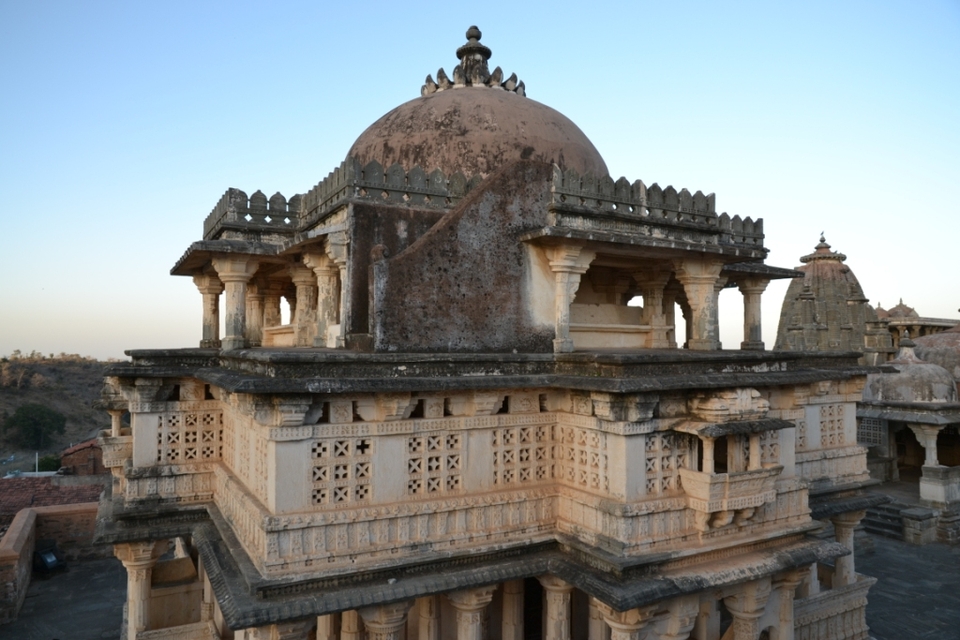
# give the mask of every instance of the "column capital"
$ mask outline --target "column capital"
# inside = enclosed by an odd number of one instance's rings
[[[404,601],[389,604],[365,607],[357,610],[367,629],[376,637],[389,637],[389,634],[397,633],[405,623],[407,614],[412,607],[415,601]]]
[[[216,274],[211,274],[202,273],[198,274],[194,274],[192,280],[197,287],[201,294],[208,295],[220,295],[224,289],[223,283]]]
[[[346,231],[339,231],[328,234],[325,246],[325,251],[327,255],[338,267],[346,264],[348,257],[348,247],[350,240]]]
[[[222,283],[233,282],[240,282],[245,283],[249,281],[256,271],[259,265],[257,261],[249,257],[221,257],[212,258],[212,264],[217,276]]]
[[[763,293],[771,280],[768,278],[750,276],[752,277],[741,278],[736,281],[736,284],[739,290],[745,295],[758,295]]]
[[[718,278],[723,266],[722,262],[711,260],[708,258],[686,258],[674,260],[674,269],[677,279],[683,284],[690,282],[702,283],[707,282],[712,283]]]
[[[156,564],[157,560],[166,550],[166,540],[162,541],[142,541],[127,543],[120,543],[114,544],[114,554],[128,569],[133,568],[142,568],[151,567]]]
[[[581,274],[586,272],[590,264],[596,256],[596,252],[589,250],[585,250],[581,245],[575,245],[565,244],[563,245],[553,246],[546,248],[546,254],[548,258],[551,269],[555,272],[569,272]]]
[[[740,592],[723,598],[724,603],[733,616],[745,620],[759,618],[762,614],[772,587],[770,577],[743,584]]]
[[[316,286],[316,275],[313,270],[304,264],[294,264],[289,267],[288,270],[291,279],[296,286]]]
[[[545,575],[536,577],[543,587],[543,588],[550,592],[567,593],[572,592],[574,586],[557,577],[552,575]]]
[[[484,609],[492,600],[497,585],[490,585],[488,586],[448,593],[447,598],[453,607],[459,611],[478,611]]]
[[[325,276],[329,277],[334,276],[339,274],[339,269],[337,265],[327,253],[307,253],[302,256],[303,264],[312,269],[317,277],[321,277]]]
[[[832,516],[830,519],[834,526],[839,528],[844,527],[852,529],[858,525],[865,516],[866,512],[865,510],[859,510],[855,511],[847,512]]]

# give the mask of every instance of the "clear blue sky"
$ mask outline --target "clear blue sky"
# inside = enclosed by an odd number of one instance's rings
[[[200,297],[190,279],[168,276],[169,268],[202,232],[202,221],[227,187],[289,195],[309,189],[342,160],[352,142],[375,118],[417,95],[426,74],[453,67],[467,27],[477,23],[497,65],[525,80],[528,96],[566,113],[593,140],[614,175],[717,193],[718,210],[764,219],[770,265],[796,267],[824,230],[834,249],[844,252],[871,302],[892,306],[901,297],[925,316],[958,317],[960,227],[960,4],[957,0],[786,2],[463,3],[205,2],[7,2],[0,6],[0,355],[17,349],[121,357],[124,349],[196,345],[200,335]],[[741,296],[732,291],[721,294],[721,333],[728,348],[741,340]],[[773,283],[764,298],[764,340],[772,347],[785,286]]]

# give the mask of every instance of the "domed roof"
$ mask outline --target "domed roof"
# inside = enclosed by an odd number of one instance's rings
[[[914,342],[908,338],[900,340],[900,351],[897,358],[887,363],[897,371],[868,375],[863,394],[864,401],[884,402],[925,403],[954,403],[958,401],[957,385],[952,375],[943,367],[920,360],[914,352]]]
[[[385,167],[397,163],[408,169],[418,165],[428,173],[438,168],[449,176],[458,170],[468,177],[476,174],[487,175],[513,161],[528,159],[557,164],[563,169],[603,176],[608,173],[604,160],[585,134],[570,120],[558,111],[526,97],[524,83],[517,81],[515,74],[505,80],[498,66],[491,75],[486,64],[491,55],[490,49],[479,43],[481,32],[474,26],[467,33],[468,42],[456,51],[461,63],[454,69],[452,82],[440,68],[436,82],[428,75],[419,97],[397,107],[379,119],[360,135],[348,153],[362,164],[375,160]]]
[[[960,323],[950,329],[942,332],[917,338],[915,350],[918,356],[926,361],[941,366],[953,375],[956,381],[960,384]]]
[[[904,304],[902,298],[901,298],[898,304],[887,311],[888,317],[892,319],[899,318],[918,318],[919,316],[915,309]]]

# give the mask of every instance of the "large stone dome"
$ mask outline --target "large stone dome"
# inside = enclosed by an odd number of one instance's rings
[[[942,332],[916,338],[916,345],[915,349],[918,356],[924,360],[941,366],[952,374],[960,387],[960,324]]]
[[[894,371],[868,375],[863,394],[864,401],[896,403],[954,403],[958,401],[957,387],[953,376],[943,367],[920,360],[914,352],[914,342],[905,337],[900,343],[900,351],[897,358],[887,363]]]
[[[438,168],[448,175],[458,171],[469,177],[476,174],[486,175],[515,160],[528,159],[557,164],[563,169],[603,176],[608,173],[604,160],[585,134],[569,119],[554,109],[526,97],[524,84],[512,76],[504,81],[499,66],[492,74],[486,69],[491,50],[479,43],[480,31],[472,26],[467,33],[468,42],[456,51],[461,63],[454,69],[452,81],[440,69],[436,83],[429,75],[420,97],[403,104],[383,116],[362,133],[347,153],[365,164],[375,159],[386,168],[395,163],[408,169],[418,165],[428,172]]]

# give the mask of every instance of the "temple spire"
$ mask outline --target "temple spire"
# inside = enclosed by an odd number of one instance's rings
[[[480,43],[482,34],[478,27],[472,25],[466,32],[467,42],[456,50],[456,54],[460,61],[453,71],[451,80],[442,68],[438,70],[436,81],[428,74],[421,89],[421,95],[426,96],[449,89],[471,86],[497,88],[516,93],[521,96],[525,96],[525,84],[518,80],[515,73],[504,81],[502,70],[498,66],[491,74],[487,63],[492,55],[491,49]]]

